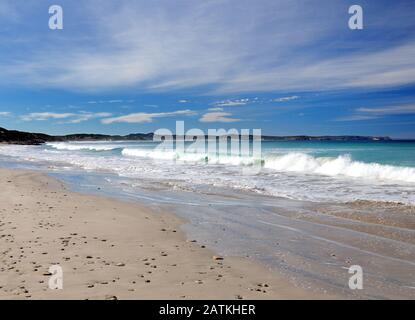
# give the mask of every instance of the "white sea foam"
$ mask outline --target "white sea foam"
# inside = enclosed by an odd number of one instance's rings
[[[107,151],[114,150],[120,148],[120,146],[105,144],[96,144],[92,143],[88,144],[79,144],[71,143],[60,142],[56,143],[47,143],[46,145],[54,149],[60,150],[77,151],[85,150],[94,151]]]
[[[335,157],[320,157],[301,152],[281,153],[265,153],[262,159],[221,155],[210,155],[199,151],[182,153],[152,149],[147,146],[132,146],[128,143],[69,143],[70,147],[74,146],[76,151],[70,150],[67,145],[58,144],[57,148],[50,146],[0,146],[0,155],[10,156],[20,160],[46,164],[48,168],[63,168],[67,171],[71,168],[114,173],[122,177],[131,178],[133,183],[147,183],[154,180],[163,183],[168,179],[174,188],[198,191],[199,186],[203,185],[246,190],[274,196],[303,200],[322,201],[350,201],[358,199],[380,201],[397,201],[415,204],[415,168],[353,161],[351,157],[346,155]],[[265,169],[255,176],[244,176],[239,167],[252,165],[256,161],[260,161]],[[100,152],[109,149],[120,148],[120,152]],[[91,146],[97,149],[86,149]]]
[[[158,151],[138,149],[123,149],[122,154],[126,156],[149,158],[163,160],[178,160],[178,161],[199,163],[204,162],[211,164],[234,165],[251,165],[255,162],[262,161],[264,168],[282,172],[292,172],[323,175],[330,176],[339,176],[384,181],[391,181],[415,183],[415,168],[386,165],[353,161],[349,155],[343,155],[335,158],[325,157],[314,157],[308,154],[296,152],[283,155],[265,155],[264,159],[259,159],[251,157],[245,157],[200,153],[178,153],[170,151]]]
[[[134,157],[150,158],[154,159],[167,160],[172,160],[176,159],[177,156],[175,152],[169,151],[159,151],[142,149],[138,149],[124,148],[121,153],[125,156]]]
[[[415,183],[415,168],[407,167],[402,167],[387,165],[383,165],[376,163],[368,163],[353,161],[349,155],[343,155],[335,158],[323,157],[317,158],[307,154],[301,153],[289,153],[285,155],[266,158],[264,167],[272,170],[303,173],[318,174],[330,176],[340,176],[385,181],[400,181],[404,182]]]
[[[261,161],[262,160],[253,157],[245,156],[222,155],[205,153],[201,152],[193,151],[181,153],[173,151],[135,149],[126,148],[122,150],[122,155],[131,157],[135,157],[148,158],[160,160],[172,160],[184,162],[195,163],[217,164],[237,166],[242,165],[251,165],[255,162]]]

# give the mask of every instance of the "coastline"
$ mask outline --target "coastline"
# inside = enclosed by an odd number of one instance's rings
[[[0,299],[235,299],[311,299],[332,297],[298,288],[273,271],[245,258],[229,257],[219,260],[214,252],[195,242],[187,240],[179,227],[185,222],[171,213],[157,212],[142,205],[124,202],[93,195],[87,195],[69,191],[63,183],[44,174],[27,170],[0,169],[1,204],[0,213],[0,243],[2,255],[2,266],[0,270]],[[63,270],[63,290],[51,290],[48,286],[50,265],[59,264]]]

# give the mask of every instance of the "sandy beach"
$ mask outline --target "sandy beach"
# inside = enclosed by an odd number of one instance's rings
[[[155,211],[140,205],[71,192],[60,182],[39,172],[0,169],[0,248],[1,256],[0,279],[0,299],[304,299],[325,297],[296,287],[277,274],[247,259],[219,256],[196,242],[186,239],[179,226],[185,222],[168,213]],[[63,290],[51,290],[48,285],[50,275],[48,270],[51,265],[60,265],[63,271]]]

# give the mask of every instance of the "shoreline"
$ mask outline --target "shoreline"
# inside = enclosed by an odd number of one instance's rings
[[[296,287],[286,279],[258,263],[245,258],[231,257],[219,257],[214,252],[195,242],[187,239],[180,227],[185,221],[170,213],[156,212],[143,205],[69,191],[65,184],[56,179],[35,171],[0,168],[1,203],[0,214],[0,249],[3,254],[0,272],[0,299],[235,299],[329,299],[334,297]],[[63,290],[48,289],[48,268],[56,263],[63,268]]]

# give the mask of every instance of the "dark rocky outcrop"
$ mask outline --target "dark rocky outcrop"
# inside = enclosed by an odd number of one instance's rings
[[[28,145],[26,144],[34,145],[41,144],[53,140],[53,137],[45,134],[37,133],[30,133],[11,130],[10,131],[0,127],[0,143],[19,144],[23,144]]]

